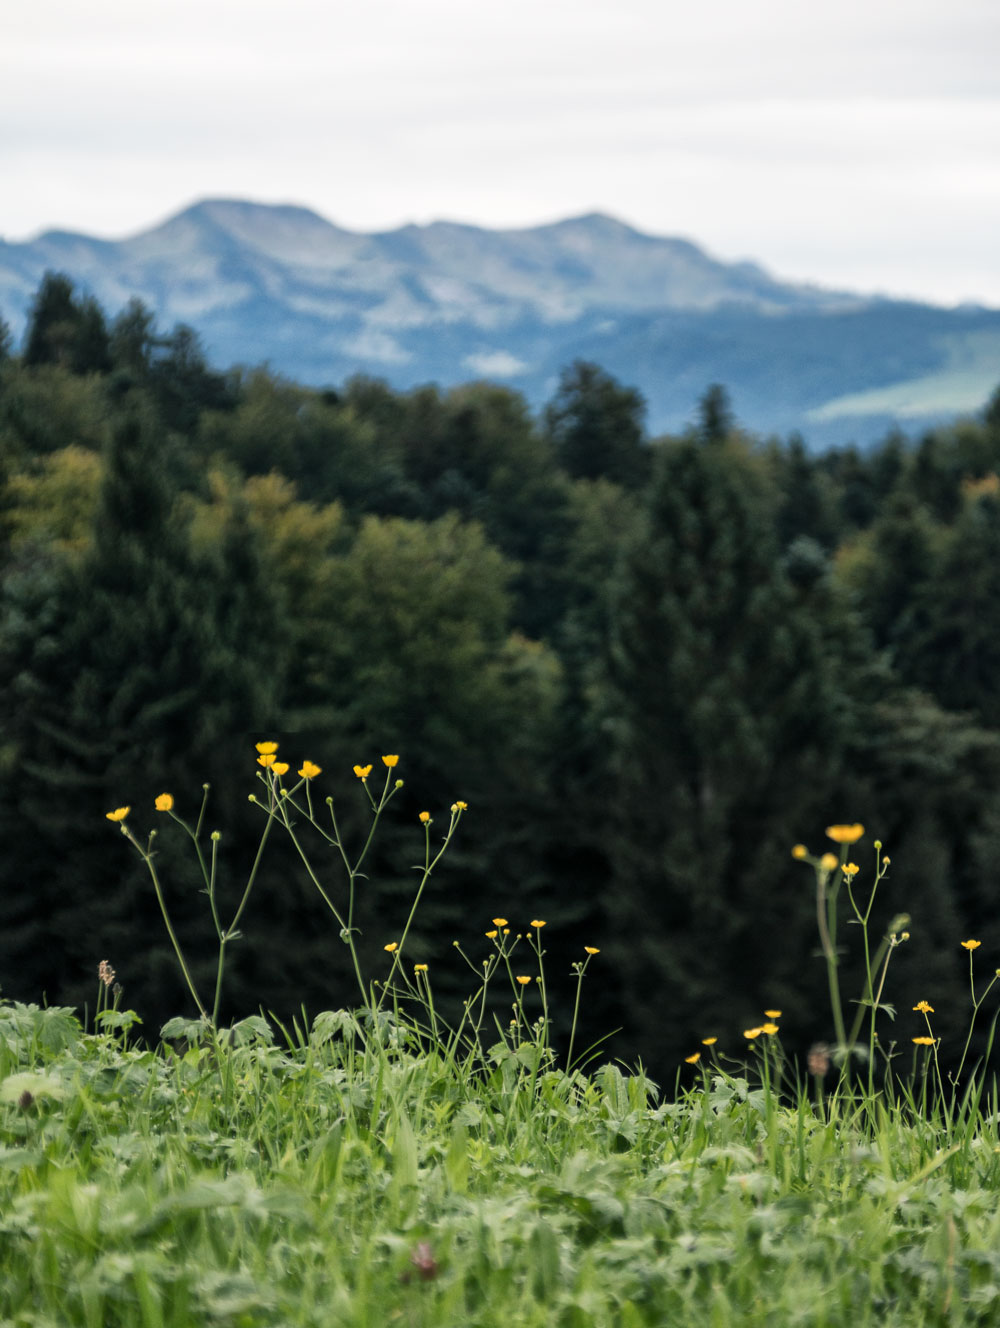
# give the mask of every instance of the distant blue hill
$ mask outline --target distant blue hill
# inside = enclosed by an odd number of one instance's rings
[[[689,241],[646,235],[606,215],[594,214],[528,229],[501,231],[443,222],[372,234],[346,231],[304,208],[212,199],[192,206],[151,230],[114,242],[55,230],[23,244],[0,243],[0,311],[18,336],[44,271],[63,271],[113,314],[136,295],[153,310],[161,327],[182,321],[196,328],[216,365],[261,365],[305,383],[331,386],[356,373],[382,377],[399,389],[431,381],[447,386],[478,377],[506,382],[539,405],[552,394],[560,369],[576,358],[593,360],[646,395],[652,432],[681,430],[692,418],[696,402],[711,382],[727,386],[739,421],[761,434],[801,431],[812,446],[874,441],[895,424],[912,430],[981,408],[1000,382],[1000,311],[976,306],[948,309],[781,282],[753,263],[719,263]]]

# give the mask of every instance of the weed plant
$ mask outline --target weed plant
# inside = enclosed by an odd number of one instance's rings
[[[164,793],[155,808],[181,825],[200,861],[219,956],[210,1000],[197,988],[169,917],[168,884],[158,878],[154,836],[134,831],[125,806],[109,814],[144,860],[195,1009],[167,1024],[155,1049],[134,1043],[134,1012],[122,1010],[111,964],[101,962],[93,1027],[67,1009],[0,1002],[0,1325],[22,1328],[186,1328],[190,1325],[459,1328],[602,1328],[606,1325],[990,1325],[1000,1321],[1000,1110],[985,1064],[967,1067],[972,1028],[996,979],[976,988],[973,941],[967,941],[973,1010],[960,1072],[950,1081],[939,1069],[929,1001],[917,1007],[928,1023],[908,1062],[879,1033],[892,1014],[885,997],[889,968],[908,921],[896,918],[876,943],[868,930],[887,861],[878,844],[873,884],[864,898],[847,851],[862,838],[861,826],[829,827],[840,855],[793,851],[815,874],[820,941],[829,976],[834,1040],[799,1070],[783,1053],[778,1009],[744,1032],[742,1057],[731,1058],[709,1037],[681,1069],[697,1082],[666,1094],[644,1074],[574,1054],[575,1021],[593,946],[573,968],[574,1020],[562,1065],[552,1049],[542,918],[518,930],[501,915],[491,920],[485,962],[457,947],[473,988],[457,1020],[440,1017],[428,968],[406,962],[416,912],[468,809],[455,801],[436,840],[430,812],[418,818],[422,858],[414,900],[399,934],[385,943],[385,976],[366,976],[354,944],[353,905],[374,836],[398,785],[395,756],[383,757],[384,786],[372,787],[372,765],[354,769],[373,816],[367,840],[353,851],[343,842],[332,802],[315,797],[319,767],[306,760],[292,782],[272,743],[258,750],[262,833],[237,909],[225,920],[218,908],[215,837],[204,832],[205,809],[188,825]],[[358,1006],[284,1024],[258,1013],[223,1029],[217,1022],[228,952],[246,912],[269,835],[289,834],[326,905],[358,982]],[[858,1010],[849,1026],[839,982],[838,924],[843,900],[859,927],[867,977]],[[339,887],[312,870],[307,834],[335,849],[342,869]]]

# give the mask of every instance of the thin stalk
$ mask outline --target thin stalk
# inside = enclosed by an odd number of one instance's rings
[[[402,958],[404,947],[424,891],[434,869],[446,851],[457,826],[460,814],[453,813],[449,827],[440,849],[435,856],[431,859],[430,844],[430,821],[424,822],[425,836],[425,857],[420,881],[396,950],[393,953],[393,961],[386,983],[391,983]],[[384,999],[385,987],[374,1009],[380,1009]]]
[[[835,946],[836,918],[836,892],[827,889],[829,874],[824,868],[817,866],[816,871],[817,895],[817,923],[822,949],[826,962],[828,983],[832,1014],[838,1046],[844,1050],[846,1067],[847,1043],[839,986],[838,964]]]
[[[142,854],[152,879],[157,899],[166,928],[186,984],[202,1018],[208,1020],[208,1013],[198,993],[170,918],[163,892],[150,852],[142,850],[134,838],[132,841]]]

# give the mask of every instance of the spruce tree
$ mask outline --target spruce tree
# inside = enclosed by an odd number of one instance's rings
[[[108,333],[103,311],[92,297],[78,298],[70,279],[62,273],[46,272],[31,307],[22,360],[26,366],[60,365],[78,374],[106,373],[111,365]]]
[[[720,1020],[752,1016],[755,1000],[780,1004],[808,963],[812,945],[810,904],[789,867],[788,846],[818,818],[839,775],[838,760],[859,720],[847,679],[863,677],[868,664],[864,646],[826,577],[811,577],[801,586],[792,585],[779,562],[770,504],[754,463],[739,443],[687,441],[659,447],[644,523],[627,546],[611,595],[601,718],[609,747],[607,810],[599,835],[611,866],[606,918],[627,1010],[644,1057],[656,1059],[681,1036],[712,1033]],[[663,1008],[672,1011],[671,1027],[664,1029]],[[831,655],[829,637],[843,636]]]
[[[901,632],[900,665],[910,680],[929,691],[947,710],[972,712],[987,728],[1000,729],[1000,496],[995,475],[969,491],[959,518],[941,539],[943,547],[932,568],[914,589],[912,607]]]
[[[605,477],[627,488],[640,488],[648,476],[649,454],[644,442],[645,401],[636,389],[623,386],[596,364],[577,360],[561,374],[557,393],[545,409],[545,424],[560,463],[572,478],[594,479]]]
[[[110,834],[105,812],[127,802],[148,825],[154,796],[165,788],[198,798],[202,781],[224,782],[227,758],[252,730],[275,723],[285,680],[281,621],[257,572],[250,530],[232,527],[214,562],[192,556],[162,433],[154,417],[135,413],[120,421],[108,441],[91,549],[81,562],[42,556],[7,575],[0,607],[0,694],[11,720],[8,758],[18,775],[5,788],[0,814],[21,884],[17,894],[4,900],[4,971],[17,977],[21,995],[46,990],[50,997],[87,994],[92,967],[113,948],[128,952],[132,982],[161,1014],[179,988],[143,868]],[[179,909],[180,918],[199,904],[193,880],[181,874],[189,888]]]

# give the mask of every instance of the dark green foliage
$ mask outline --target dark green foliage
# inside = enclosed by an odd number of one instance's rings
[[[157,339],[154,314],[138,299],[133,297],[115,319],[111,329],[109,347],[113,365],[116,371],[127,376],[130,382],[142,383],[148,379]]]
[[[248,375],[240,385],[239,400],[232,411],[207,413],[202,416],[201,433],[204,450],[221,454],[248,475],[264,475],[276,470],[293,482],[302,498],[315,503],[341,502],[351,512],[375,511],[381,514],[416,515],[420,504],[419,494],[403,474],[399,441],[390,433],[384,436],[349,399],[309,390],[259,371]]]
[[[108,331],[103,311],[92,297],[80,299],[76,295],[71,281],[64,275],[50,272],[45,275],[31,308],[23,355],[24,364],[30,367],[42,365],[60,365],[77,374],[106,373],[111,367]]]
[[[167,468],[163,435],[153,420],[128,415],[115,427],[106,452],[92,545],[82,564],[40,553],[7,570],[0,607],[0,692],[9,721],[7,759],[18,778],[5,785],[1,816],[8,840],[14,840],[20,890],[4,903],[22,923],[2,927],[7,964],[23,983],[73,989],[115,939],[137,956],[155,935],[154,952],[162,947],[147,893],[133,863],[121,860],[122,886],[108,885],[109,829],[103,813],[124,800],[145,799],[195,768],[210,780],[219,763],[219,748],[233,735],[275,719],[284,682],[282,634],[246,525],[229,528],[213,563],[191,555]],[[146,985],[147,997],[158,987],[155,975]],[[25,898],[31,900],[30,918],[22,918]],[[274,637],[259,632],[263,620]]]
[[[906,676],[932,693],[947,710],[969,711],[991,730],[1000,727],[1000,497],[992,490],[969,500],[944,540],[942,550],[912,596],[905,660],[900,662]]]
[[[786,855],[797,825],[814,821],[842,774],[845,744],[860,722],[857,692],[874,678],[861,638],[820,565],[815,575],[792,581],[779,559],[765,485],[743,447],[691,442],[660,446],[645,518],[625,549],[610,608],[603,723],[612,747],[606,838],[612,869],[606,906],[626,991],[647,1057],[673,1035],[662,1030],[661,1002],[667,1001],[680,1029],[724,1019],[735,992],[775,1002],[774,986],[787,982],[789,949],[809,954],[809,911],[776,902],[796,889]],[[642,993],[655,985],[662,994],[644,1016]],[[840,633],[837,660],[828,645]]]
[[[138,827],[160,826],[159,858],[199,972],[207,954],[203,902],[180,834],[152,811],[152,797],[167,788],[192,820],[207,780],[227,899],[238,889],[256,843],[254,738],[277,737],[289,762],[318,761],[351,836],[365,833],[364,796],[350,769],[398,751],[405,784],[358,901],[361,950],[372,963],[400,929],[421,844],[417,812],[430,809],[438,832],[453,798],[471,807],[412,942],[434,964],[443,1003],[458,993],[450,942],[478,937],[493,915],[546,918],[550,961],[564,971],[589,943],[612,978],[591,984],[581,1045],[621,1023],[618,1051],[667,1073],[694,1036],[757,1021],[764,1004],[794,1008],[788,1036],[827,1037],[810,876],[787,852],[800,839],[821,853],[828,822],[862,820],[893,854],[883,907],[913,914],[912,943],[897,957],[902,978],[944,1006],[965,980],[956,943],[966,934],[1000,947],[993,914],[993,865],[1000,850],[1000,523],[998,407],[911,444],[893,435],[874,448],[811,456],[802,440],[761,445],[734,428],[723,388],[705,394],[698,424],[683,440],[644,441],[642,398],[593,364],[569,366],[542,423],[510,389],[485,383],[398,393],[364,378],[320,393],[262,372],[223,376],[209,366],[189,329],[160,334],[148,309],[134,300],[107,331],[97,308],[51,274],[40,289],[23,354],[0,365],[0,820],[9,886],[0,896],[0,983],[27,998],[80,999],[100,958],[110,957],[151,1019],[186,1008],[146,879],[104,812],[131,802]],[[339,942],[294,853],[271,848],[230,969],[230,1012],[352,1002]]]
[[[829,481],[809,454],[801,437],[793,434],[786,447],[771,449],[771,458],[774,469],[774,482],[779,496],[775,518],[778,541],[783,546],[788,546],[799,537],[805,536],[832,550],[837,541],[837,519],[830,491]]]
[[[711,384],[699,402],[698,415],[698,432],[701,439],[707,443],[721,442],[733,432],[735,422],[728,394],[725,388],[719,384]]]
[[[596,364],[577,361],[562,373],[557,393],[545,410],[546,426],[561,465],[573,478],[594,479],[604,477],[629,488],[640,487],[648,474],[649,453],[644,446],[645,401],[636,389],[624,387]]]

